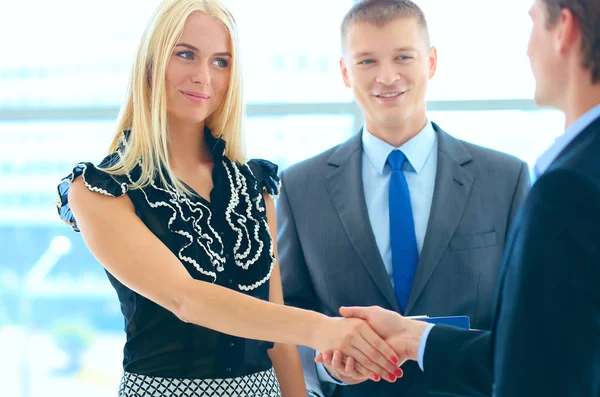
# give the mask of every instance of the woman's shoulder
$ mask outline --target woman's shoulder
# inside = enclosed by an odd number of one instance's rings
[[[75,165],[69,174],[62,178],[57,187],[57,192],[58,196],[56,204],[59,215],[62,220],[70,225],[75,231],[79,231],[76,220],[71,210],[71,206],[69,202],[69,195],[74,183],[84,186],[87,191],[111,197],[118,197],[127,193],[130,185],[126,175],[119,175],[106,171],[117,163],[119,156],[116,152],[107,156],[97,165],[90,162],[80,162]]]
[[[251,172],[256,181],[258,190],[261,191],[266,191],[271,197],[276,198],[279,196],[281,182],[278,173],[278,166],[270,161],[263,159],[252,159],[247,161],[246,165]]]

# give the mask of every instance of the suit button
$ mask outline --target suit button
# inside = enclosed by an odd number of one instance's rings
[[[231,257],[232,256],[228,253],[224,256],[227,258],[225,259],[229,261]]]
[[[229,279],[228,282],[231,286],[233,284],[233,280],[231,279]]]
[[[235,343],[231,342],[229,345],[230,349],[231,348],[235,347]]]
[[[230,373],[232,370],[232,368],[228,367],[226,368],[226,372]]]

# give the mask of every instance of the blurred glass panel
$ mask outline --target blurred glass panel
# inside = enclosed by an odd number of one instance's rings
[[[259,117],[250,117],[246,124],[246,144],[249,158],[264,158],[277,164],[282,170],[295,163],[318,154],[348,139],[353,133],[354,116],[350,115],[303,115],[301,116]]]
[[[429,112],[430,119],[435,122],[444,130],[457,138],[486,147],[505,152],[518,157],[527,162],[532,168],[538,158],[554,141],[564,130],[564,115],[558,111],[548,110],[520,111],[516,110],[500,110],[498,111],[443,111]]]
[[[115,120],[53,121],[40,120],[27,122],[0,122],[0,193],[0,224],[10,222],[41,222],[56,221],[55,197],[55,188],[59,180],[66,176],[77,162],[84,161],[98,162],[105,156],[114,132]]]
[[[531,25],[528,11],[533,1],[516,0],[492,1],[470,0],[416,0],[426,14],[430,30],[432,43],[438,49],[438,65],[436,76],[431,80],[428,96],[429,100],[505,99],[532,98],[534,91],[534,81],[526,54],[528,38]]]
[[[339,27],[344,14],[352,5],[352,0],[310,0],[299,2],[268,0],[245,1],[241,0],[224,0],[230,6],[239,24],[245,79],[246,97],[251,102],[328,102],[351,101],[351,92],[343,84],[339,68],[340,48],[340,38]]]
[[[126,86],[129,72],[144,25],[158,1],[126,1],[110,0],[103,2],[103,6],[90,8],[90,2],[73,0],[58,0],[51,2],[36,0],[27,2],[7,1],[0,2],[0,37],[11,38],[2,41],[4,55],[0,59],[0,106],[9,107],[53,106],[82,106],[116,104],[121,102]]]
[[[511,154],[522,159],[532,166],[540,155],[545,151],[564,130],[564,117],[562,113],[554,110],[541,110],[445,111],[428,111],[429,118],[447,132],[455,137],[475,144]],[[352,115],[303,115],[301,116],[249,117],[246,126],[247,131],[246,140],[249,157],[261,157],[276,162],[283,169],[297,162],[320,153],[325,150],[343,142],[356,132],[354,128],[354,119]]]
[[[3,49],[8,56],[0,58],[0,106],[107,106],[121,103],[132,63],[143,28],[159,0],[129,1],[108,0],[90,14],[85,3],[75,0],[58,0],[54,2],[0,2],[0,37],[11,37],[19,31],[19,40],[3,40]],[[330,102],[351,100],[351,92],[343,86],[338,65],[340,50],[339,26],[344,14],[352,4],[352,0],[288,2],[269,0],[244,1],[226,0],[239,24],[247,99],[252,102]],[[439,65],[428,94],[430,100],[495,99],[532,98],[534,83],[526,55],[526,49],[530,23],[527,13],[529,2],[515,0],[493,3],[471,0],[444,1],[440,0],[417,0],[424,10],[428,19],[433,43],[438,49]],[[37,29],[23,29],[24,21]],[[34,5],[36,13],[27,12]]]
[[[145,25],[159,1],[131,1],[107,0],[90,12],[88,3],[77,0],[58,0],[50,3],[37,0],[28,2],[0,1],[0,37],[14,37],[14,32],[19,32],[19,40],[3,40],[3,54],[11,54],[0,58],[0,107],[109,106],[119,105],[123,99],[132,63]],[[291,102],[319,101],[324,102],[351,100],[351,93],[343,86],[339,71],[339,22],[350,4],[350,0],[289,2],[270,0],[243,1],[239,0],[226,0],[239,24],[247,100],[255,102],[286,101]],[[23,29],[24,23],[36,29]],[[33,6],[35,13],[28,12]]]
[[[57,396],[95,396],[116,395],[121,369],[123,334],[119,304],[102,268],[87,249],[81,237],[59,219],[55,205],[57,197],[56,184],[68,174],[75,163],[81,161],[98,162],[106,154],[113,130],[114,120],[60,121],[40,121],[26,122],[0,122],[0,195],[0,352],[0,373],[4,374],[2,395],[18,397]]]

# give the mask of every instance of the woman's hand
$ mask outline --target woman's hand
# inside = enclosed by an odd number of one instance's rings
[[[400,361],[393,349],[362,319],[352,318],[336,318],[324,317],[322,321],[314,328],[312,348],[322,352],[332,352],[339,351],[345,356],[353,358],[358,371],[363,372],[365,376],[377,381],[381,378],[391,382],[396,381]]]

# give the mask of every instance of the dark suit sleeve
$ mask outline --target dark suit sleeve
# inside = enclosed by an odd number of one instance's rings
[[[526,204],[514,244],[507,259],[508,264],[502,293],[494,343],[495,397],[543,396],[548,397],[600,397],[600,187],[584,176],[574,171],[556,170],[542,176],[533,187]]]
[[[428,336],[424,358],[424,371],[427,387],[431,392],[449,394],[460,396],[490,396],[492,388],[492,374],[491,333],[486,331],[469,331],[441,325],[435,325]]]
[[[531,186],[531,178],[528,165],[524,162],[522,162],[520,172],[517,181],[511,205],[508,222],[508,226],[506,229],[508,235],[509,230],[513,223],[513,221],[519,209],[524,202],[530,190]]]

